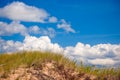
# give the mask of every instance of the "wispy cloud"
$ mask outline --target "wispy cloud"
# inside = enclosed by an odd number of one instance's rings
[[[40,34],[40,27],[39,27],[36,25],[34,26],[29,27],[28,31],[30,32],[28,33],[35,34]]]
[[[41,30],[41,34],[46,35],[47,37],[47,35],[52,38],[55,37],[56,33],[56,32],[53,28],[49,27],[50,28],[44,29]]]
[[[62,29],[66,31],[66,32],[70,32],[75,33],[75,30],[71,28],[71,24],[67,23],[64,19],[61,19],[60,24],[57,24],[57,28],[60,29]]]

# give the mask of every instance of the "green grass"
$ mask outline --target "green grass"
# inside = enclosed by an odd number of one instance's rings
[[[0,73],[4,73],[4,75],[2,76],[4,76],[8,73],[9,73],[10,70],[14,70],[19,67],[22,66],[26,67],[30,67],[33,63],[34,64],[38,65],[45,61],[51,61],[51,60],[63,65],[66,67],[68,67],[80,72],[81,73],[85,73],[98,76],[99,78],[99,80],[104,80],[104,78],[106,78],[110,76],[117,78],[120,78],[120,68],[115,68],[117,69],[111,68],[97,68],[94,66],[85,66],[82,62],[78,65],[77,63],[76,65],[76,62],[71,60],[68,58],[67,58],[60,54],[58,54],[47,52],[31,51],[24,51],[22,52],[18,52],[10,54],[0,54]]]
[[[24,52],[20,52],[9,54],[0,54],[0,72],[5,71],[3,72],[8,72],[13,69],[15,69],[22,65],[22,66],[29,67],[34,63],[35,64],[39,64],[47,60],[49,61],[51,60],[55,61],[59,64],[63,64],[67,67],[68,66],[72,68],[75,68],[76,66],[75,62],[72,61],[67,58],[66,59],[63,55],[59,54],[51,53],[47,52],[43,52],[33,51],[35,52],[29,51],[30,52],[25,51]]]

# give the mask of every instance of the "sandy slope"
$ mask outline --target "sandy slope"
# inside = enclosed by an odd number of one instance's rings
[[[31,67],[27,68],[21,67],[15,70],[11,71],[7,78],[1,78],[0,80],[96,80],[96,76],[90,75],[83,73],[79,73],[76,71],[72,69],[64,67],[63,65],[58,65],[56,62],[52,61],[47,62],[49,61],[45,62],[41,64],[36,66],[34,63]]]

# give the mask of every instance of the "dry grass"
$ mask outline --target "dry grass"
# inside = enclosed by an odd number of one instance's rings
[[[36,67],[40,65],[38,64],[40,64],[47,61],[51,61],[51,60],[56,62],[56,63],[60,65],[64,65],[64,67],[68,67],[75,70],[76,71],[77,71],[82,74],[82,73],[86,73],[90,75],[96,75],[98,78],[98,80],[120,80],[120,68],[115,68],[117,69],[111,68],[97,68],[94,66],[84,66],[84,64],[82,63],[78,64],[80,65],[76,64],[76,62],[71,60],[68,58],[67,58],[60,54],[47,52],[31,51],[24,51],[22,52],[18,52],[10,54],[0,54],[0,75],[1,75],[0,77],[7,77],[7,75],[11,70],[15,70],[19,67],[22,66],[27,67],[27,68],[32,66],[34,64]]]

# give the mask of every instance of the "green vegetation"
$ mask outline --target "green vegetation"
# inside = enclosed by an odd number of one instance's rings
[[[52,60],[58,63],[59,64],[65,64],[63,65],[67,67],[68,66],[72,68],[75,68],[76,67],[76,63],[72,61],[67,58],[63,57],[63,55],[59,54],[52,53],[48,52],[43,52],[33,51],[35,52],[29,51],[30,52],[25,51],[24,52],[20,52],[9,54],[0,54],[0,72],[4,72],[2,71],[7,72],[11,71],[10,70],[18,68],[20,66],[29,67],[33,64],[39,65],[41,63],[45,61],[49,61]]]
[[[66,67],[68,67],[77,71],[79,71],[79,73],[86,73],[91,75],[95,75],[100,78],[99,79],[99,80],[103,80],[108,77],[113,78],[117,80],[118,79],[120,79],[120,68],[115,69],[113,68],[97,68],[94,66],[83,66],[85,65],[81,62],[78,66],[78,64],[76,64],[76,62],[71,60],[68,58],[67,58],[60,54],[58,54],[47,52],[31,51],[25,51],[21,52],[18,52],[10,54],[0,54],[0,73],[4,73],[3,77],[4,75],[5,77],[5,74],[9,73],[10,70],[14,70],[21,66],[24,67],[31,67],[34,63],[36,66],[44,62],[45,61],[51,61],[51,60],[63,65]]]

